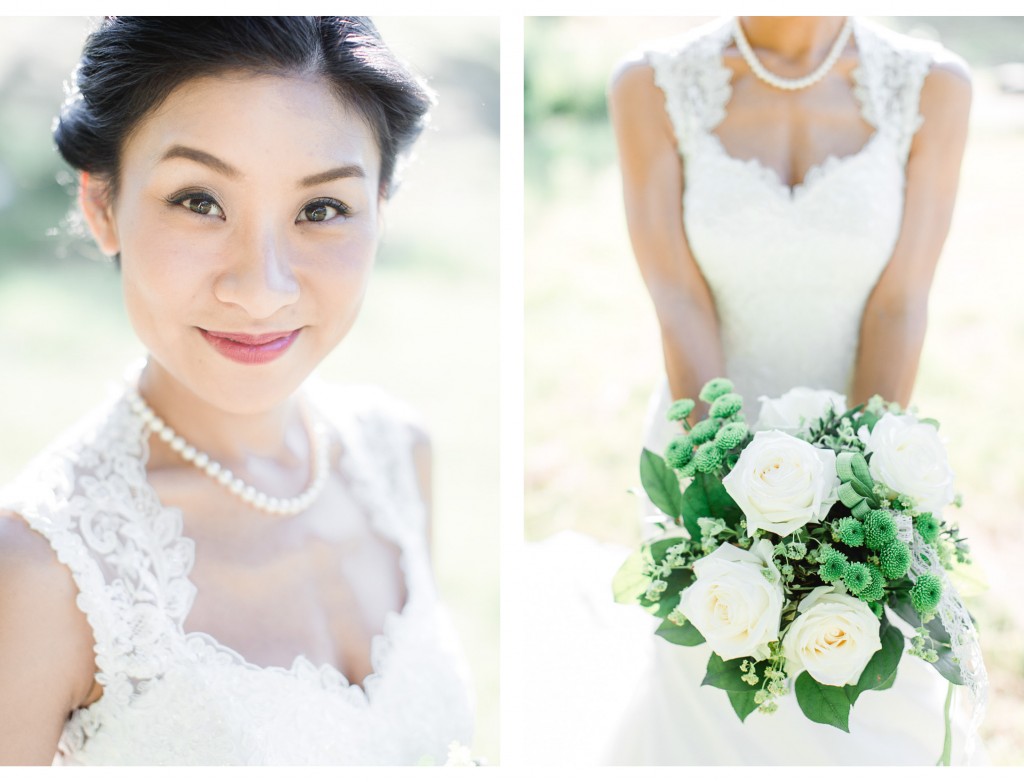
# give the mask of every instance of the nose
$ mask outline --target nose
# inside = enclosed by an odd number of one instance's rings
[[[300,285],[292,270],[292,252],[285,241],[274,232],[269,230],[244,237],[237,236],[230,242],[233,246],[224,269],[215,279],[214,294],[222,303],[240,306],[254,320],[266,320],[280,310],[296,302],[300,294]]]

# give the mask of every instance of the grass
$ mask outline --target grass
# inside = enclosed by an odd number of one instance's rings
[[[647,398],[663,372],[658,325],[631,254],[624,219],[614,143],[606,120],[593,116],[594,95],[566,95],[566,83],[599,91],[616,63],[635,45],[685,28],[692,20],[579,18],[527,20],[527,41],[535,34],[546,43],[533,49],[526,83],[542,97],[526,97],[533,113],[527,125],[525,379],[526,536],[538,541],[566,528],[608,541],[632,546],[639,537],[636,499],[626,491],[638,484],[637,463]],[[955,514],[972,545],[976,567],[987,583],[967,599],[979,625],[991,682],[988,716],[982,730],[993,763],[1024,763],[1024,603],[1024,573],[1017,562],[1024,511],[1024,457],[1019,393],[1024,384],[1024,313],[1017,302],[1024,287],[1024,268],[1020,266],[1019,182],[1006,173],[1024,164],[1024,98],[997,92],[989,55],[973,61],[975,98],[957,208],[931,293],[929,329],[913,398],[923,414],[940,419],[965,506]],[[964,36],[1006,21],[960,27]],[[978,38],[962,49],[967,57],[984,48]],[[1020,62],[1020,20],[1015,21]]]

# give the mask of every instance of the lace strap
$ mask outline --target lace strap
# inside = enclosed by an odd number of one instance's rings
[[[411,545],[425,542],[426,512],[421,495],[413,453],[419,427],[416,416],[408,406],[380,389],[371,387],[350,387],[334,389],[318,384],[311,388],[311,395],[317,407],[332,420],[342,436],[343,444],[341,471],[350,479],[354,495],[370,510],[374,526],[380,533],[406,549]]]
[[[653,68],[656,85],[664,92],[666,109],[672,123],[680,151],[684,156],[690,153],[699,132],[709,132],[724,119],[726,106],[731,96],[731,72],[722,64],[722,51],[732,36],[731,20],[725,19],[695,29],[681,39],[664,43],[644,52],[644,59]]]
[[[104,687],[104,696],[92,706],[76,711],[66,726],[61,746],[67,749],[80,747],[103,721],[128,704],[147,682],[163,673],[172,659],[177,626],[190,607],[195,592],[186,575],[193,558],[192,543],[181,538],[181,514],[161,507],[144,474],[147,452],[141,424],[122,397],[102,408],[35,460],[10,488],[1,505],[18,514],[49,541],[59,560],[68,567],[80,592],[76,600],[93,630],[98,682]]]
[[[857,19],[854,30],[861,62],[854,72],[855,94],[861,103],[863,116],[867,122],[894,140],[901,165],[906,163],[913,137],[923,121],[919,111],[920,94],[925,79],[937,55],[938,44],[898,34],[876,24]]]

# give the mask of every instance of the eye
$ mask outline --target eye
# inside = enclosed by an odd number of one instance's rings
[[[295,222],[325,222],[340,216],[347,216],[351,213],[349,207],[341,202],[330,198],[322,198],[312,201],[304,206],[297,217]]]
[[[174,196],[167,200],[172,204],[181,206],[198,215],[224,218],[223,210],[213,197],[204,192],[189,192]]]

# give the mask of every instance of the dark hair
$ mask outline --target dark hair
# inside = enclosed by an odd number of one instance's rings
[[[411,147],[423,128],[434,97],[425,84],[404,66],[384,43],[374,24],[367,17],[117,17],[106,17],[86,41],[69,93],[53,132],[60,154],[74,168],[104,177],[115,196],[123,144],[140,121],[163,102],[174,89],[190,79],[236,69],[257,73],[316,73],[326,78],[337,96],[362,114],[375,135],[381,159],[380,192],[385,197],[391,192],[397,158]]]

